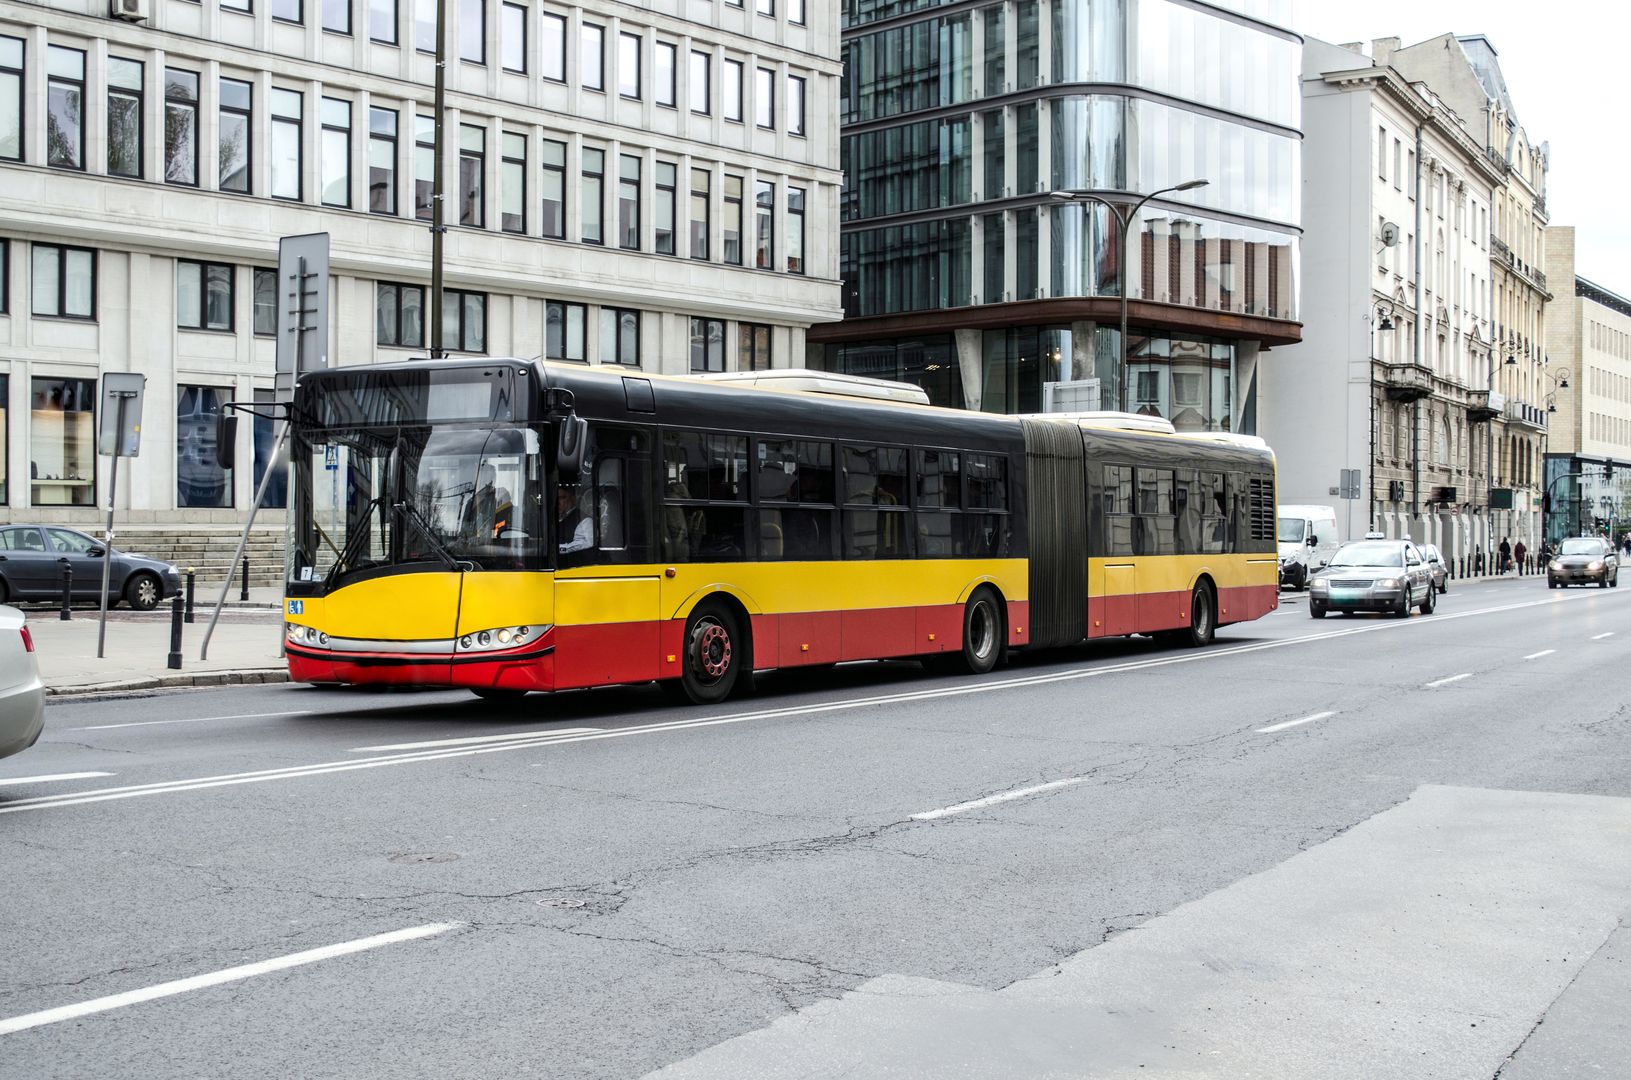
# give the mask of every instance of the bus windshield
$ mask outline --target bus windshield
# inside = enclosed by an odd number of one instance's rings
[[[523,427],[427,427],[300,432],[293,450],[295,481],[295,540],[291,551],[290,582],[333,588],[359,572],[401,566],[466,570],[537,569],[543,565],[543,479],[537,432]]]

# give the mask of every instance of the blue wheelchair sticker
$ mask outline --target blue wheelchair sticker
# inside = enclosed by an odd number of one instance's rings
[[[293,615],[299,615],[303,614],[303,600],[290,599],[287,603],[288,607],[288,614]]]

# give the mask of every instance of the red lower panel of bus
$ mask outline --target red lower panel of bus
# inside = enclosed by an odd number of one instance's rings
[[[1186,591],[1165,592],[1093,597],[1089,598],[1089,638],[1098,638],[1187,628],[1190,624],[1190,593]],[[1278,585],[1224,587],[1218,590],[1218,620],[1219,625],[1256,619],[1276,609],[1278,601]]]

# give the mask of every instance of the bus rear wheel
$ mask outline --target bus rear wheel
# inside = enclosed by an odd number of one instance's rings
[[[684,662],[680,684],[686,698],[697,704],[712,704],[725,700],[737,685],[747,653],[747,642],[733,614],[721,604],[700,605],[688,618],[684,633]]]
[[[1214,639],[1216,627],[1216,602],[1211,586],[1204,580],[1197,583],[1192,593],[1190,625],[1188,629],[1177,631],[1179,642],[1186,647],[1200,648],[1211,644]]]
[[[971,674],[986,674],[995,668],[1001,656],[1005,635],[1005,622],[1000,603],[992,589],[982,588],[975,591],[965,606],[963,625],[963,641],[960,667]]]

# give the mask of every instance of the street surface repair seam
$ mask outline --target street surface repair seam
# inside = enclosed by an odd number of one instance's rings
[[[1458,619],[1579,601],[1578,594],[1416,619],[1384,622],[1298,637],[1261,642],[1227,648],[1197,650],[1175,655],[1039,675],[816,704],[767,709],[718,717],[663,722],[580,735],[511,738],[495,744],[435,751],[422,751],[361,760],[349,760],[163,782],[23,799],[0,805],[0,815],[140,797],[311,776],[501,752],[742,723],[748,721],[813,715],[893,704],[951,698],[1222,659],[1238,655],[1368,633],[1438,625]]]

